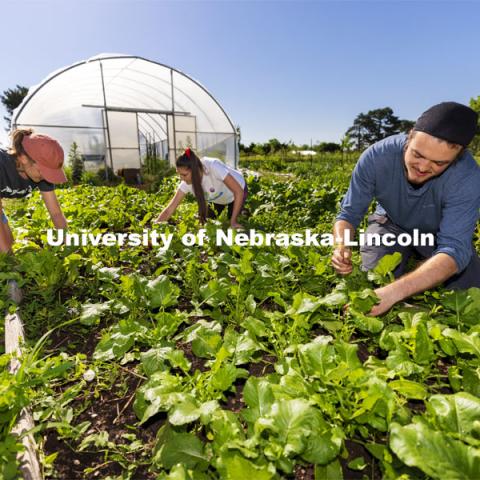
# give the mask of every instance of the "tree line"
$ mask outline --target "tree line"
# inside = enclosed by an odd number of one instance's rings
[[[331,142],[318,142],[313,145],[297,145],[292,142],[284,143],[275,138],[271,139],[265,143],[251,143],[247,146],[240,143],[240,151],[249,154],[257,154],[262,155],[293,151],[298,150],[312,150],[318,153],[329,153],[355,151],[361,151],[377,141],[394,134],[405,133],[409,131],[414,125],[413,121],[402,119],[395,115],[391,107],[386,107],[368,111],[367,113],[360,113],[354,120],[352,126],[348,128],[339,143]]]

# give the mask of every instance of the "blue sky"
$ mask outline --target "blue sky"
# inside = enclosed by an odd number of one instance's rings
[[[179,69],[200,81],[217,99],[242,132],[242,142],[265,141],[272,137],[298,143],[339,140],[358,113],[389,105],[399,117],[413,120],[426,108],[441,101],[452,100],[464,103],[480,95],[480,63],[477,59],[480,42],[480,1],[256,1],[70,0],[2,0],[1,91],[19,84],[29,86],[38,83],[53,70],[104,52],[138,55]]]

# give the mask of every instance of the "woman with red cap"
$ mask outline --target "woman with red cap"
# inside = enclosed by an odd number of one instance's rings
[[[64,158],[64,153],[62,148],[56,140],[46,135],[33,133],[32,129],[16,129],[12,134],[12,145],[8,152],[0,148],[0,252],[10,252],[13,242],[13,237],[1,204],[1,198],[23,198],[32,192],[35,188],[39,189],[44,202],[54,224],[57,229],[63,229],[67,227],[67,222],[64,216],[54,191],[54,184],[66,183],[67,179],[62,169]]]
[[[241,172],[226,165],[219,159],[206,157],[200,158],[188,147],[183,154],[176,159],[176,169],[181,181],[178,189],[175,195],[156,220],[157,223],[166,221],[172,216],[176,209],[188,192],[195,195],[199,208],[199,216],[202,223],[208,218],[214,218],[227,208],[232,228],[242,228],[237,219],[245,202],[248,192],[247,185]]]

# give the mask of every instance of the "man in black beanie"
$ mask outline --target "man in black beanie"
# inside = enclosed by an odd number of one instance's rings
[[[391,136],[372,145],[361,156],[352,175],[349,189],[343,200],[334,228],[336,244],[331,263],[339,274],[346,275],[352,272],[351,251],[348,244],[374,198],[377,202],[376,212],[369,217],[366,235],[377,234],[388,240],[381,245],[361,245],[362,269],[371,270],[385,254],[400,252],[403,260],[394,272],[396,281],[375,291],[381,301],[371,310],[371,315],[380,315],[388,310],[396,303],[410,296],[441,284],[448,288],[460,289],[480,286],[480,259],[472,244],[473,235],[479,217],[480,203],[480,168],[467,148],[477,131],[478,116],[471,108],[455,102],[444,102],[430,108],[421,115],[410,133]],[[407,245],[399,239],[415,232],[432,235],[435,245]],[[413,253],[427,260],[413,271],[403,276],[408,259]]]

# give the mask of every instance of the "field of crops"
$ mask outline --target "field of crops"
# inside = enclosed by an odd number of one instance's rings
[[[256,247],[217,245],[211,241],[202,246],[184,246],[181,235],[199,230],[195,203],[184,203],[174,223],[155,227],[174,236],[168,250],[149,246],[47,246],[48,217],[38,196],[10,206],[9,214],[17,239],[15,257],[0,257],[1,309],[14,309],[7,296],[6,280],[15,279],[25,294],[19,311],[25,324],[27,341],[21,370],[13,377],[6,369],[10,357],[1,354],[0,415],[0,479],[18,479],[16,452],[19,446],[10,430],[20,410],[28,405],[33,412],[45,478],[58,479],[258,480],[277,479],[474,479],[480,476],[480,289],[452,293],[439,289],[419,295],[377,319],[366,315],[376,301],[372,289],[390,280],[393,259],[387,258],[368,276],[358,270],[358,253],[353,275],[340,279],[329,265],[329,247]],[[332,171],[249,178],[248,218],[240,220],[247,229],[268,232],[329,232],[349,176],[343,168]],[[153,227],[151,223],[175,190],[176,179],[166,179],[156,194],[126,187],[75,187],[57,192],[72,231],[137,233]],[[206,226],[210,238],[229,225],[225,218]]]

